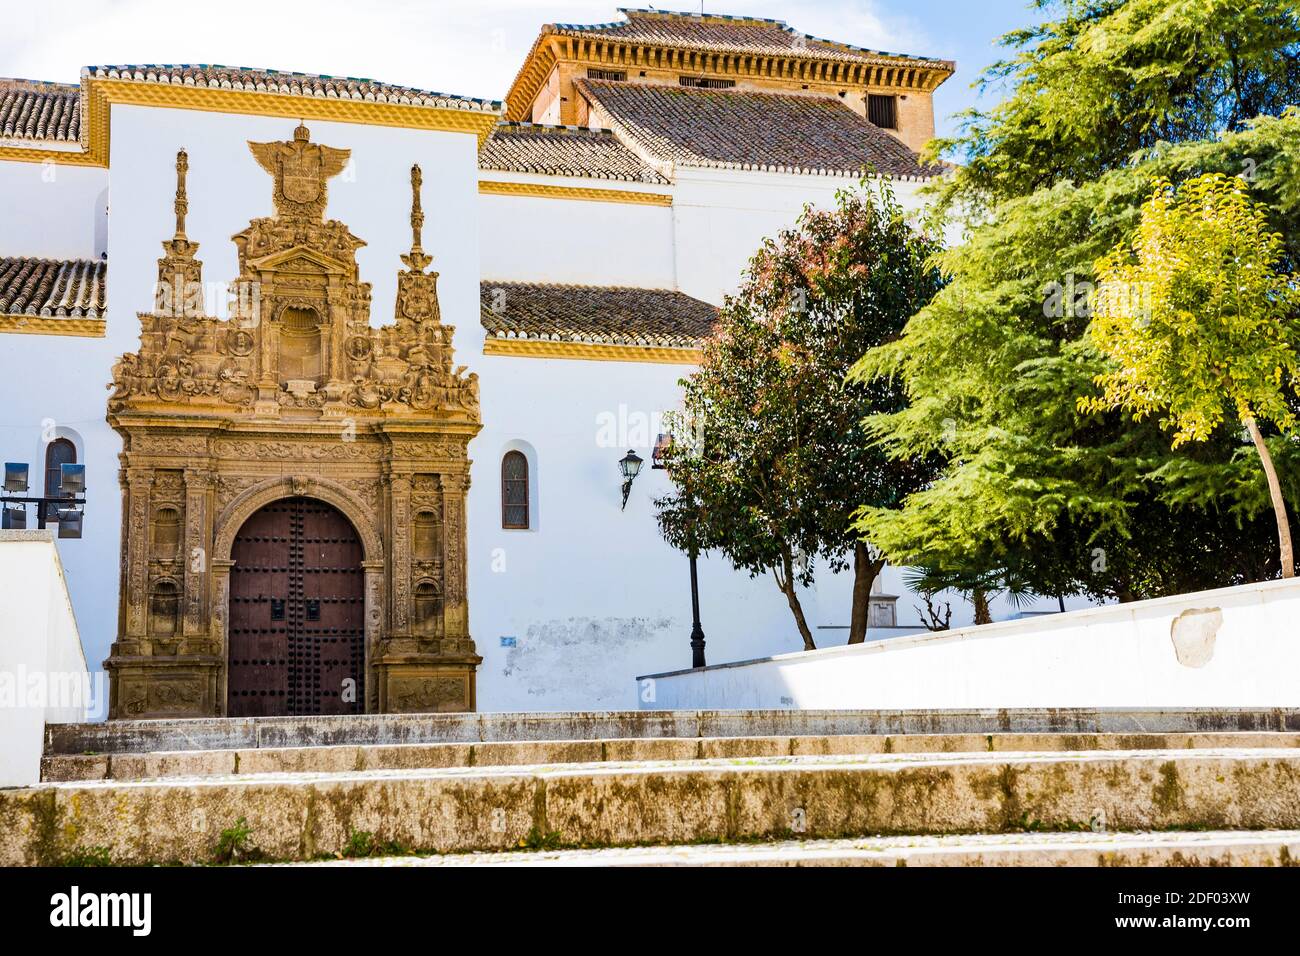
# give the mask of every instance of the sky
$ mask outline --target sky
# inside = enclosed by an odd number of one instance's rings
[[[41,0],[0,0],[7,28],[0,38],[0,77],[76,82],[82,65],[208,63],[363,77],[435,91],[494,99],[502,99],[543,23],[600,23],[621,20],[617,6],[651,6],[627,0],[323,0],[295,4],[267,0]],[[936,93],[936,119],[940,135],[953,130],[952,114],[978,102],[970,85],[999,54],[995,38],[1036,18],[1028,0],[708,0],[704,11],[779,19],[804,33],[875,49],[957,60],[958,72]],[[661,9],[699,11],[689,0],[660,0]],[[997,97],[986,95],[977,104],[987,108]]]

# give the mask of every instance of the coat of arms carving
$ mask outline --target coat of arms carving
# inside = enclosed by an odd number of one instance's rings
[[[319,218],[324,212],[327,195],[327,180],[345,170],[351,151],[311,143],[308,129],[301,124],[294,132],[294,140],[287,142],[249,143],[250,149],[261,167],[275,178],[274,199],[279,216]]]

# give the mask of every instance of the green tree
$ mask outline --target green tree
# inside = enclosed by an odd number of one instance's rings
[[[1154,413],[1165,413],[1159,424],[1174,431],[1173,448],[1190,441],[1205,441],[1231,411],[1249,433],[1265,472],[1276,520],[1283,577],[1293,577],[1295,566],[1286,507],[1273,459],[1258,424],[1262,420],[1274,423],[1285,436],[1295,428],[1296,414],[1288,399],[1300,395],[1300,323],[1296,319],[1298,277],[1277,271],[1283,252],[1281,235],[1271,229],[1267,208],[1250,200],[1247,184],[1239,178],[1210,173],[1184,182],[1179,189],[1162,180],[1142,209],[1141,222],[1131,243],[1121,243],[1097,264],[1098,281],[1089,333],[1094,344],[1114,364],[1095,379],[1103,394],[1079,398],[1083,411],[1124,410],[1139,420]]]
[[[1077,407],[1107,363],[1087,336],[1095,263],[1135,231],[1154,179],[1178,183],[1211,172],[1246,176],[1283,243],[1283,269],[1300,256],[1300,115],[1283,111],[1293,101],[1299,33],[1294,3],[1229,4],[1212,0],[1115,0],[1106,3],[1040,4],[1061,15],[1005,39],[1021,52],[986,78],[1010,86],[1008,100],[990,112],[970,115],[961,138],[940,144],[968,160],[936,189],[951,213],[964,217],[967,237],[937,260],[950,283],[909,322],[902,337],[866,353],[855,374],[901,382],[908,401],[898,412],[873,416],[865,426],[870,439],[892,456],[942,456],[942,473],[897,509],[864,508],[858,527],[894,564],[915,565],[944,575],[1010,577],[1040,594],[1129,599],[1232,584],[1278,573],[1270,495],[1253,448],[1227,428],[1174,450],[1156,422],[1112,411],[1089,415]],[[1280,485],[1292,501],[1300,489],[1300,444],[1273,444]]]
[[[990,67],[978,84],[986,93],[1009,89],[1011,94],[990,110],[966,110],[960,135],[933,143],[933,152],[960,158],[964,162],[942,188],[943,196],[984,208],[1067,180],[1082,184],[1163,143],[1206,141],[1223,132],[1240,132],[1258,115],[1280,115],[1286,107],[1300,102],[1300,15],[1293,0],[1035,0],[1033,6],[1049,16],[1037,25],[1005,35],[1000,43],[1014,53]]]
[[[904,401],[899,385],[886,381],[847,381],[847,372],[863,351],[897,336],[908,318],[942,287],[941,274],[928,262],[938,247],[938,237],[909,222],[886,180],[866,181],[860,189],[839,192],[834,210],[806,209],[794,227],[765,242],[753,258],[736,294],[724,301],[716,334],[706,343],[700,369],[684,381],[684,412],[669,424],[676,436],[697,435],[697,442],[675,440],[665,460],[677,491],[658,502],[660,527],[667,541],[686,551],[716,549],[751,575],[771,572],[787,600],[806,648],[816,646],[795,586],[811,584],[818,561],[835,570],[855,570],[849,643],[865,640],[871,585],[884,563],[854,528],[853,511],[865,501],[883,508],[895,507],[930,477],[924,456],[889,456],[868,444],[862,422],[871,413],[897,411]]]

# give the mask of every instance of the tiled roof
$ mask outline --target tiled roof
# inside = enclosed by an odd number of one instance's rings
[[[826,96],[727,91],[635,83],[578,79],[575,83],[580,93],[602,106],[617,132],[638,142],[649,154],[680,165],[755,169],[768,171],[855,174],[868,167],[883,175],[922,179],[943,173],[942,167],[924,166],[907,146],[834,98]]]
[[[817,38],[792,29],[783,21],[750,17],[619,8],[627,20],[602,24],[551,24],[543,29],[548,32],[584,37],[613,39],[704,51],[745,55],[786,55],[814,59],[877,63],[883,60],[907,60],[951,71],[953,65],[949,61],[870,50],[844,43]]]
[[[672,290],[487,281],[481,283],[481,322],[490,337],[588,343],[693,348],[709,335],[718,313],[714,306]]]
[[[335,99],[391,103],[488,112],[498,112],[501,104],[495,101],[434,92],[379,82],[369,79],[312,74],[253,68],[200,64],[153,64],[149,65],[118,65],[86,67],[82,77],[128,80],[138,82],[177,85]]]
[[[73,317],[104,318],[107,262],[84,260],[56,260],[16,257],[0,259],[0,315],[19,315],[69,318]]]
[[[579,127],[552,126],[528,123],[501,123],[485,142],[479,154],[479,168],[562,176],[569,176],[663,184],[669,182],[628,149],[608,130],[590,130]]]
[[[78,142],[80,134],[80,88],[76,85],[0,78],[0,140],[28,140],[36,142]]]

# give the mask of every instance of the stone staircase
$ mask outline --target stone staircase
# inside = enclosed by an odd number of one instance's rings
[[[42,786],[0,791],[0,865],[81,862],[181,863],[326,860],[407,865],[752,865],[1285,864],[1300,859],[1300,710],[1023,710],[1015,711],[716,711],[421,715],[144,721],[48,726]]]

